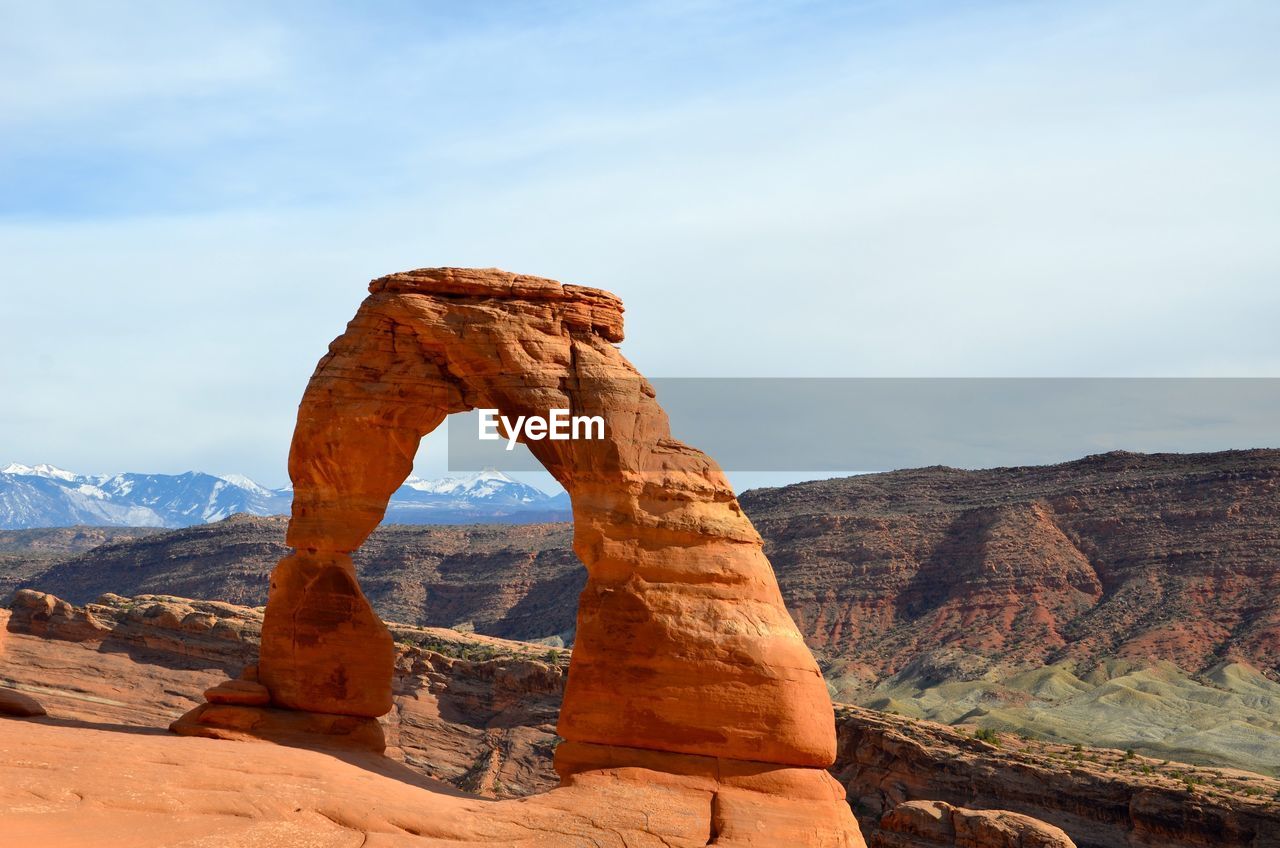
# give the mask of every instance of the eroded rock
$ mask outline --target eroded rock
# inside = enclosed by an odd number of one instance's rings
[[[0,688],[0,715],[19,717],[31,717],[42,716],[46,714],[46,710],[35,698],[9,688]]]
[[[270,703],[270,693],[265,686],[253,681],[245,680],[229,680],[204,691],[204,698],[211,704],[225,704],[241,706],[264,706]]]
[[[603,440],[528,441],[529,449],[570,494],[574,510],[574,549],[589,574],[578,608],[575,645],[559,723],[557,766],[564,787],[545,801],[627,783],[663,785],[706,802],[707,828],[723,844],[863,845],[859,830],[827,768],[836,756],[832,706],[817,666],[788,613],[759,538],[718,466],[705,454],[674,439],[652,389],[615,347],[622,339],[622,302],[607,292],[489,269],[416,270],[375,280],[355,317],[321,360],[303,397],[289,457],[295,498],[286,542],[296,551],[274,570],[263,627],[258,675],[276,707],[328,717],[376,718],[392,708],[393,639],[360,590],[350,555],[379,524],[390,496],[409,474],[421,439],[452,413],[494,407],[504,415],[549,417],[554,408],[604,419]],[[227,709],[260,709],[212,704],[174,726],[206,725]]]
[[[1075,843],[1059,828],[1028,816],[1003,810],[976,810],[961,808],[939,801],[910,801],[897,806],[881,819],[880,831],[871,842],[872,848],[1021,848],[1076,848]]]

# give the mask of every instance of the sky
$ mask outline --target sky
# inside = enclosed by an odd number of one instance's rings
[[[0,462],[51,463],[84,472],[238,472],[281,486],[296,405],[314,364],[356,309],[370,278],[416,266],[494,266],[612,290],[627,302],[626,355],[649,377],[1280,377],[1280,6],[1273,2],[964,2],[352,3],[0,2]],[[430,436],[418,472],[433,477],[445,469]]]

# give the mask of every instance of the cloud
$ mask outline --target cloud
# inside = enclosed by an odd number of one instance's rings
[[[1268,39],[1280,14],[1272,3],[1078,3],[1074,4],[802,3],[509,4],[456,10],[446,5],[234,4],[10,5],[0,39],[0,72],[23,83],[0,94],[0,251],[5,257],[4,391],[22,413],[0,419],[0,434],[17,458],[95,469],[217,467],[280,480],[294,406],[313,364],[355,309],[364,279],[395,269],[438,264],[496,265],[614,289],[628,301],[628,355],[651,376],[939,376],[1274,375],[1278,367],[1280,164],[1271,149],[1280,121],[1280,61]]]

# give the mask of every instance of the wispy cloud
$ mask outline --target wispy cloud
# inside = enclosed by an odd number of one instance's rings
[[[75,465],[236,467],[279,480],[293,408],[312,364],[355,307],[364,278],[427,263],[497,265],[615,289],[628,300],[628,355],[652,375],[1150,375],[1275,374],[1280,367],[1279,315],[1280,63],[1273,44],[1280,8],[1268,2],[1119,2],[1102,3],[886,3],[414,4],[2,4],[0,88],[0,253],[5,256],[4,394],[21,399],[21,421],[0,417],[0,436],[19,459]]]

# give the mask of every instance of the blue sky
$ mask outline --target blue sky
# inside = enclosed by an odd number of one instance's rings
[[[296,402],[314,363],[356,308],[368,278],[403,268],[445,264],[496,266],[614,290],[628,302],[628,356],[649,376],[1276,376],[1280,367],[1280,75],[1280,5],[1269,2],[1174,2],[750,3],[0,3],[0,277],[3,281],[1,461],[51,462],[84,471],[239,471],[279,485]],[[426,474],[442,471],[437,451],[420,464]]]

